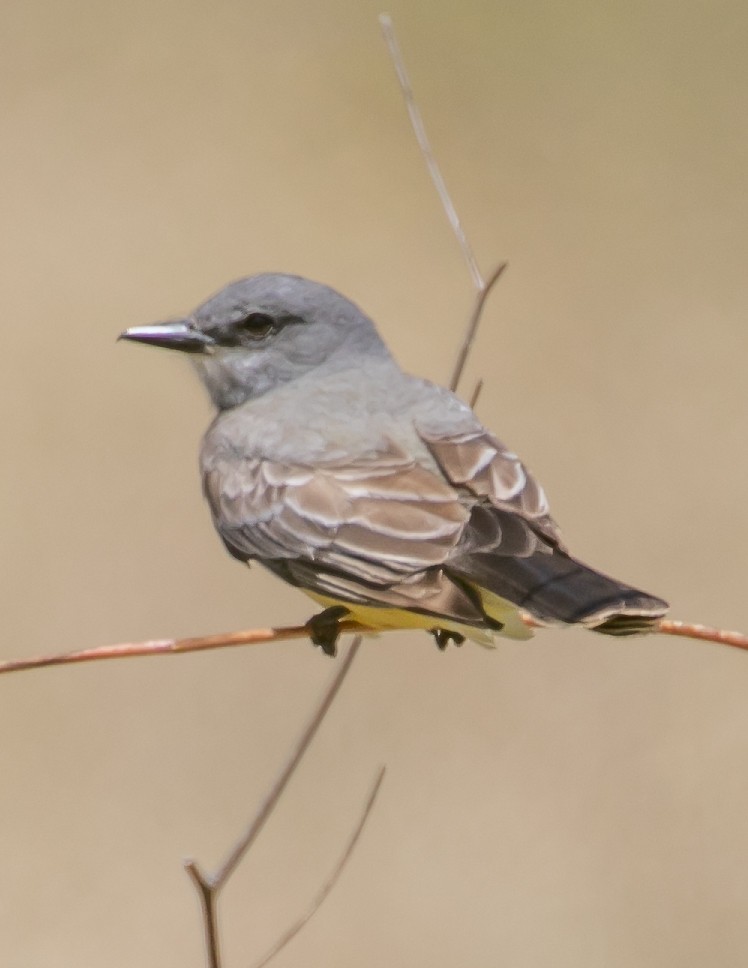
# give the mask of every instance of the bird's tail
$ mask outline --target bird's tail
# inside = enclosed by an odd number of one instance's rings
[[[450,567],[449,572],[468,584],[480,594],[486,614],[500,620],[502,616],[492,614],[492,603],[495,596],[524,610],[542,623],[581,624],[598,632],[614,635],[631,635],[652,631],[669,607],[664,600],[643,592],[593,569],[559,550],[555,549],[551,552],[537,552],[525,558],[503,557],[495,554],[481,553],[466,556]]]

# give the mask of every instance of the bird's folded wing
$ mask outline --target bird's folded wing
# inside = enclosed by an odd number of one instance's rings
[[[453,487],[444,479],[394,447],[371,458],[312,467],[289,465],[267,460],[223,456],[213,459],[204,470],[204,488],[216,526],[231,553],[242,559],[302,559],[368,583],[388,585],[442,563],[458,543],[470,513]]]
[[[517,456],[477,423],[474,427],[462,433],[440,433],[432,428],[419,427],[419,433],[447,481],[470,494],[476,500],[475,509],[469,526],[465,531],[459,552],[467,551],[470,544],[475,551],[492,551],[501,555],[527,555],[548,546],[563,548],[559,529],[551,517],[545,493]],[[489,531],[498,529],[498,534],[491,538]],[[527,547],[521,548],[523,535]]]
[[[418,430],[436,463],[431,470],[392,444],[374,456],[310,467],[226,454],[215,456],[204,469],[204,488],[217,528],[231,553],[241,559],[299,559],[317,563],[352,578],[379,585],[397,582],[458,556],[475,552],[489,552],[507,556],[525,556],[559,543],[558,530],[549,515],[544,493],[514,454],[480,427],[467,433],[446,435]]]

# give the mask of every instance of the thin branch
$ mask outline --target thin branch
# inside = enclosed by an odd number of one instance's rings
[[[207,968],[220,968],[221,962],[216,906],[217,896],[210,884],[193,861],[185,862],[185,868],[194,883],[200,899],[205,939],[207,962]]]
[[[219,890],[230,876],[259,833],[275,807],[292,775],[295,771],[319,728],[336,696],[361,645],[362,637],[357,634],[321,703],[313,715],[292,756],[243,836],[232,850],[213,879],[214,889]]]
[[[682,637],[724,645],[748,651],[748,635],[735,631],[718,629],[695,623],[687,623],[679,620],[661,619],[657,631],[662,634]]]
[[[473,310],[469,319],[462,345],[460,346],[450,381],[450,389],[456,392],[469,354],[475,339],[485,303],[493,288],[509,264],[505,262],[497,266],[488,279],[477,291]]]
[[[119,643],[63,653],[56,653],[33,657],[0,662],[0,674],[46,667],[110,659],[142,657],[208,651],[213,649],[262,644],[283,640],[309,637],[309,630],[306,625],[286,627],[253,629],[180,639],[161,639]],[[339,623],[341,633],[371,631],[353,621]]]
[[[476,383],[472,394],[469,403],[471,409],[475,409],[484,385],[484,381],[483,378],[479,378]]]
[[[239,839],[215,874],[207,879],[213,891],[218,892],[230,877],[256,838],[277,804],[284,790],[317,732],[338,692],[361,645],[361,636],[357,634],[332,682],[301,737],[295,750],[243,835]]]
[[[357,635],[351,646],[281,773],[263,802],[252,821],[214,874],[205,874],[193,860],[186,861],[185,867],[200,896],[208,961],[208,968],[220,968],[220,951],[216,909],[218,895],[241,861],[277,805],[287,785],[316,734],[339,690],[361,645],[361,636]]]
[[[506,267],[505,262],[493,272],[486,282],[483,278],[473,251],[448,191],[427,135],[420,110],[416,101],[410,80],[396,36],[392,19],[388,14],[381,14],[378,20],[392,60],[416,140],[440,199],[444,211],[459,245],[471,276],[476,293],[476,299],[464,339],[459,351],[450,382],[450,389],[456,391],[468,356],[475,338],[487,297]]]
[[[428,138],[420,111],[415,100],[412,87],[395,33],[391,17],[387,14],[379,14],[379,23],[393,63],[415,136],[446,215],[457,240],[477,291],[483,289],[484,282],[474,254],[463,228],[459,217],[448,191]]]
[[[143,657],[186,653],[249,645],[257,645],[308,637],[310,632],[306,626],[295,626],[246,630],[182,639],[164,639],[116,644],[77,651],[0,662],[0,674],[74,663],[109,659]],[[735,631],[727,631],[692,623],[663,619],[653,632],[705,641],[741,649],[748,650],[748,635]],[[396,630],[378,630],[349,621],[340,623],[341,632],[370,633]],[[542,624],[536,622],[528,615],[523,613],[523,621],[531,628],[543,628]]]
[[[384,765],[380,770],[365,805],[358,823],[347,845],[336,866],[313,900],[306,912],[290,927],[253,968],[263,968],[295,937],[315,914],[336,884],[359,840],[373,807],[385,774]]]

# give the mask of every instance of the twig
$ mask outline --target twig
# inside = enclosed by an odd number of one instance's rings
[[[464,338],[458,353],[450,381],[450,389],[456,392],[469,354],[475,339],[485,303],[493,288],[509,264],[505,262],[499,265],[491,274],[488,279],[477,291],[473,310],[469,319]]]
[[[687,623],[679,620],[661,619],[657,631],[662,634],[682,637],[724,645],[748,651],[748,635],[735,631],[718,629],[695,623]]]
[[[0,662],[0,674],[46,667],[110,659],[140,657],[197,652],[221,648],[263,644],[275,641],[309,637],[309,629],[304,625],[287,627],[254,629],[179,639],[172,638],[120,643],[79,650]],[[372,631],[353,621],[340,622],[340,632]]]
[[[472,394],[469,403],[471,409],[475,409],[484,385],[484,381],[483,378],[479,378],[476,383]]]
[[[281,937],[253,968],[263,968],[295,937],[317,911],[337,882],[359,840],[373,807],[385,774],[384,765],[380,770],[370,793],[359,821],[345,849],[333,871],[321,888],[307,910]]]
[[[184,639],[164,639],[116,644],[77,651],[0,662],[0,674],[45,667],[109,659],[179,654],[248,645],[256,645],[309,637],[308,627],[296,626],[246,630]],[[748,635],[735,631],[727,631],[692,623],[663,619],[653,632],[705,641],[741,649],[748,650]],[[352,622],[341,622],[341,632],[371,633],[396,630],[377,630]],[[529,615],[523,614],[523,621],[531,628],[543,628],[541,624],[534,621]]]
[[[388,14],[381,14],[378,20],[394,66],[415,137],[448,220],[459,245],[473,282],[476,297],[463,342],[458,353],[449,385],[456,392],[467,359],[476,335],[487,297],[508,264],[503,263],[495,269],[487,281],[483,279],[476,259],[434,155],[412,87],[396,36],[392,19]],[[477,389],[474,398],[481,392]]]
[[[382,32],[395,68],[414,134],[443,207],[458,242],[477,291],[484,288],[484,282],[474,254],[463,228],[459,217],[448,191],[428,138],[420,111],[414,97],[412,87],[396,37],[392,20],[388,14],[380,14],[378,18]]]
[[[361,645],[361,636],[356,636],[342,663],[283,770],[260,807],[252,821],[214,874],[204,874],[193,860],[186,861],[185,867],[200,895],[209,968],[220,968],[220,951],[216,912],[217,897],[273,812],[284,790],[317,732],[340,688]]]
[[[208,881],[204,879],[200,871],[194,863],[190,861],[185,864],[185,869],[193,882],[200,898],[206,950],[207,968],[221,968],[220,943],[217,920],[217,895]]]

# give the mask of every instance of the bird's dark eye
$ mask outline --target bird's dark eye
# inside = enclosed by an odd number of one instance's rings
[[[235,324],[238,332],[246,335],[255,340],[263,339],[271,333],[275,326],[275,322],[273,318],[265,313],[258,312],[254,312],[249,314]]]

